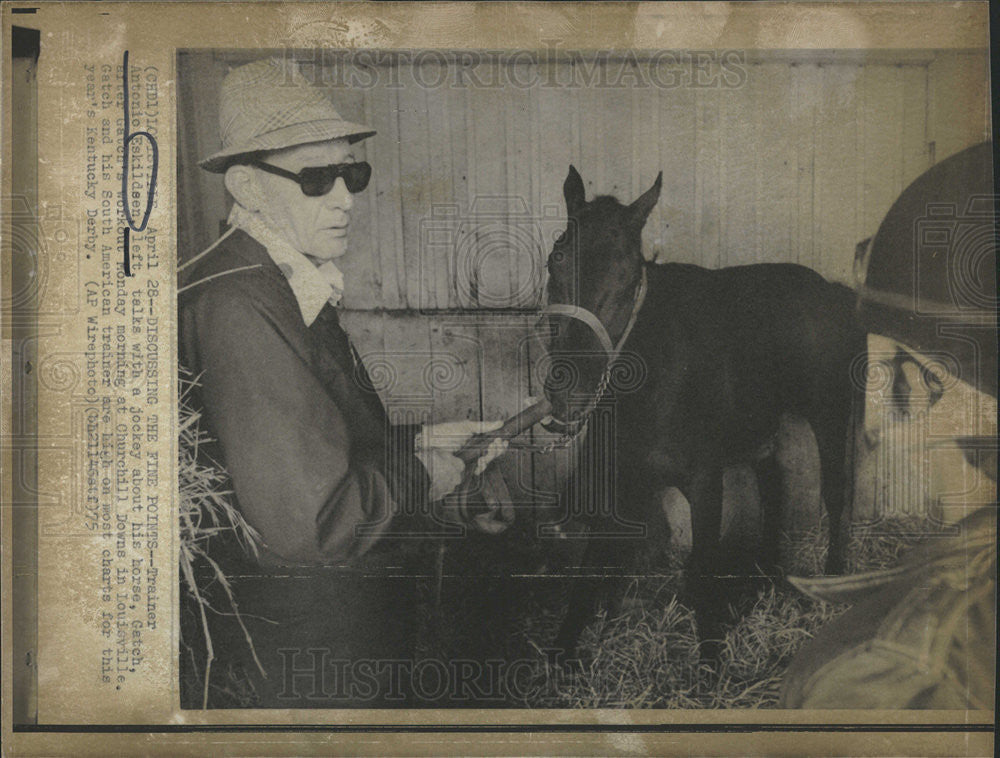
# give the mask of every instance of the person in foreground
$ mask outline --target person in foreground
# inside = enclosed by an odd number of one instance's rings
[[[308,82],[294,63],[275,59],[254,62],[232,70],[223,81],[220,102],[222,150],[199,163],[205,170],[225,174],[225,186],[234,201],[227,232],[197,258],[179,303],[181,361],[198,380],[197,398],[215,446],[209,451],[228,472],[240,513],[262,538],[256,559],[237,549],[224,556],[245,631],[233,618],[213,617],[218,679],[212,683],[213,703],[220,706],[293,707],[397,706],[409,703],[405,678],[391,662],[413,659],[415,588],[411,558],[413,539],[441,533],[442,523],[460,521],[438,502],[462,483],[467,465],[454,454],[474,433],[495,430],[502,423],[455,422],[431,426],[393,425],[338,317],[337,306],[347,283],[335,263],[346,251],[355,195],[367,186],[372,168],[358,158],[358,142],[375,134],[370,128],[342,120],[324,91]],[[463,525],[493,533],[505,527],[496,506],[481,500]],[[497,443],[477,461],[479,474],[504,448]]]
[[[780,707],[819,709],[946,709],[993,710],[995,697],[997,504],[979,507],[955,525],[951,536],[933,540],[909,553],[897,567],[885,571],[831,578],[793,579],[794,585],[815,599],[853,606],[823,629],[794,657],[783,682]],[[961,381],[996,401],[997,389],[995,202],[990,142],[960,152],[921,175],[896,201],[867,250],[867,275],[859,295],[859,313],[871,332],[893,340],[901,363],[917,367],[917,374],[927,377],[931,364],[952,366]],[[995,482],[997,440],[994,436],[967,436],[956,440],[968,459]],[[949,237],[977,243],[953,246],[946,255],[932,245]],[[937,399],[931,375],[930,403]],[[924,237],[925,228],[939,233]]]

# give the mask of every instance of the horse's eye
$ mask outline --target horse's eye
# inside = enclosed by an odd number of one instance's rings
[[[564,254],[561,252],[553,252],[551,257],[553,262],[558,263],[562,262],[564,258]]]

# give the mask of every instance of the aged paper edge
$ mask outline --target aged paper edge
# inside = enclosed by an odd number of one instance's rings
[[[480,735],[370,732],[341,734],[334,743],[326,729],[303,735],[254,732],[251,725],[321,721],[301,711],[207,713],[203,724],[245,724],[234,734],[202,732],[180,735],[159,731],[141,737],[142,727],[129,728],[127,733],[87,734],[66,726],[63,734],[20,733],[10,742],[10,679],[4,677],[4,738],[20,754],[101,754],[111,749],[201,755],[208,741],[226,752],[289,750],[303,754],[336,750],[357,754],[376,754],[391,750],[425,755],[442,751],[527,754],[678,751],[687,744],[705,754],[734,752],[891,754],[992,754],[992,735],[979,731],[993,720],[993,713],[814,712],[810,713],[767,712],[773,725],[803,725],[802,733],[771,732],[752,712],[502,711],[504,723],[539,724],[538,732]],[[697,23],[697,16],[683,16],[684,4],[596,4],[578,7],[580,26],[571,36],[569,47],[619,47],[733,48],[753,42],[745,33],[762,17],[773,27],[785,24],[799,49],[826,50],[851,46],[869,49],[912,49],[916,38],[922,48],[983,48],[986,44],[986,3],[920,3],[838,6],[833,3],[722,5],[731,15],[722,27]],[[129,47],[311,47],[315,44],[310,32],[293,39],[275,39],[273,23],[290,11],[301,20],[300,29],[322,24],[328,10],[314,5],[187,5],[167,3],[114,3],[97,6],[53,3],[42,5],[35,21],[45,28],[75,27],[81,36],[98,13],[109,12],[126,26]],[[512,38],[503,23],[507,13],[532,13],[533,4],[420,6],[421,13],[446,15],[456,11],[473,22],[472,28],[439,26],[422,44],[429,47],[538,47],[545,32]],[[332,711],[323,714],[328,725],[366,724],[435,725],[481,725],[487,733],[500,711]],[[863,29],[879,30],[873,40],[845,39],[841,28],[808,26],[810,18],[833,8],[856,19]],[[372,5],[350,3],[337,6],[344,17],[376,16],[399,20],[414,9],[399,3]],[[698,734],[693,745],[679,741],[689,725],[737,725],[760,725],[735,734]],[[572,725],[621,726],[625,730],[612,734],[549,731],[542,724]],[[974,729],[969,732],[907,732],[878,728],[881,724],[912,725],[949,724],[941,729]],[[3,449],[3,493],[11,491],[10,449]],[[9,551],[4,550],[3,604],[10,602]],[[655,24],[638,23],[639,17],[661,16],[672,21],[658,37]],[[31,3],[11,3],[4,8],[4,41],[9,40],[10,8],[40,7]],[[7,392],[2,405],[4,428],[10,428],[12,410]],[[4,107],[4,153],[9,156],[9,107]],[[386,39],[379,48],[414,47],[411,41]],[[3,545],[10,546],[10,519],[2,518]],[[5,240],[3,266],[5,283],[10,273],[9,246]],[[10,190],[9,161],[2,162],[5,196]],[[4,664],[11,670],[9,634],[4,634]],[[643,733],[639,723],[666,730],[664,734]],[[794,37],[796,24],[816,35]],[[248,33],[243,17],[252,17],[256,33]],[[4,81],[9,81],[10,60],[3,58]],[[823,722],[823,733],[805,730]],[[4,91],[4,105],[9,106],[9,89]],[[10,618],[4,618],[4,632],[9,632]],[[837,732],[837,723],[852,731]],[[3,359],[9,361],[9,342]]]

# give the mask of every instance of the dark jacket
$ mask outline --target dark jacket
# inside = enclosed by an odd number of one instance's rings
[[[339,322],[336,309],[327,304],[310,327],[305,325],[291,288],[262,245],[238,230],[200,261],[189,282],[217,276],[182,293],[180,307],[181,362],[196,375],[208,433],[217,440],[221,461],[230,473],[241,512],[263,537],[262,565],[319,565],[349,561],[364,553],[392,527],[394,515],[422,512],[430,483],[425,470],[413,453],[414,427],[391,427],[382,404]],[[225,274],[250,265],[257,268]]]
[[[954,526],[956,535],[934,540],[910,554],[897,568],[873,573],[830,578],[794,579],[796,586],[818,600],[853,603],[853,608],[826,626],[795,656],[784,677],[780,707],[818,709],[992,709],[995,694],[996,596],[996,505],[982,508]]]
[[[200,260],[187,282],[201,282],[180,295],[180,362],[193,372],[201,386],[192,401],[203,410],[205,431],[218,442],[207,452],[228,470],[239,509],[265,542],[258,562],[251,559],[226,539],[213,537],[211,556],[226,571],[242,618],[237,621],[216,581],[204,587],[215,610],[206,614],[215,654],[208,689],[210,707],[380,707],[405,705],[405,693],[379,662],[411,658],[415,629],[415,573],[402,545],[418,543],[390,539],[391,534],[419,535],[430,481],[412,449],[416,427],[393,427],[332,306],[325,306],[313,324],[306,326],[289,285],[262,245],[238,230]],[[182,636],[190,649],[181,653],[183,707],[201,707],[207,656],[200,606],[187,594],[182,616]]]

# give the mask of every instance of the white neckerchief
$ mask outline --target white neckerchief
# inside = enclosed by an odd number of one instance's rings
[[[299,306],[301,314],[306,326],[311,326],[327,301],[335,306],[339,304],[344,290],[344,276],[332,261],[327,261],[317,267],[311,260],[293,247],[264,221],[258,213],[249,211],[235,202],[228,220],[231,225],[241,229],[265,247],[271,258],[288,281]]]

